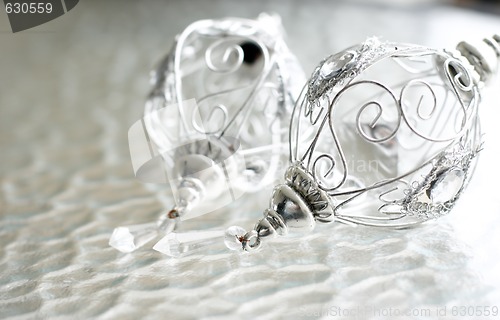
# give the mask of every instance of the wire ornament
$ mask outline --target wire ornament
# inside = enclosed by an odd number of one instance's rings
[[[325,223],[336,221],[354,225],[377,227],[408,228],[449,213],[470,181],[482,143],[478,112],[481,88],[492,78],[492,72],[497,69],[500,37],[494,35],[477,48],[466,42],[459,43],[456,51],[437,50],[414,45],[382,42],[375,38],[328,57],[319,64],[301,93],[293,112],[290,125],[290,165],[285,176],[285,183],[275,187],[269,207],[251,232],[260,235],[260,240],[290,233],[305,233],[313,230],[316,222]],[[256,246],[243,245],[243,250],[252,251],[261,246],[259,240]]]
[[[172,188],[175,200],[173,211],[177,213],[175,217],[162,214],[158,222],[157,233],[170,234],[179,220],[186,220],[215,210],[228,204],[247,192],[257,191],[274,181],[279,171],[281,160],[284,154],[288,120],[297,98],[295,91],[305,79],[298,61],[285,44],[279,16],[263,13],[255,20],[232,18],[196,21],[177,36],[170,51],[151,75],[152,89],[145,106],[143,124],[153,158],[142,166],[137,172],[149,165],[154,176],[166,176],[165,180]],[[139,245],[134,244],[127,247],[137,249]],[[114,247],[124,247],[119,243]]]

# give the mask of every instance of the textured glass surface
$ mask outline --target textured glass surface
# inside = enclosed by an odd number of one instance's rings
[[[196,19],[227,16],[253,17],[262,11],[274,11],[282,15],[290,46],[302,62],[308,74],[323,57],[375,35],[392,40],[442,47],[451,46],[463,38],[481,38],[500,31],[499,17],[446,8],[392,8],[320,1],[303,2],[163,1],[132,2],[124,1],[81,1],[71,12],[43,26],[17,34],[11,34],[5,14],[0,15],[0,318],[15,319],[49,318],[152,319],[242,318],[255,319],[340,319],[338,308],[349,310],[352,318],[363,308],[376,308],[363,318],[384,319],[390,310],[414,310],[423,314],[414,319],[436,319],[438,308],[448,307],[447,319],[468,318],[451,316],[453,306],[491,307],[500,305],[500,208],[498,163],[500,127],[499,91],[486,95],[480,110],[486,142],[472,183],[449,216],[416,229],[393,231],[336,225],[319,226],[315,233],[303,238],[284,238],[268,244],[261,252],[244,255],[227,250],[223,243],[205,248],[205,253],[174,259],[152,250],[153,242],[131,254],[120,253],[107,244],[115,226],[148,223],[172,205],[168,187],[142,184],[133,177],[127,142],[127,129],[141,116],[148,89],[148,72],[169,48],[176,33]],[[180,230],[224,229],[232,225],[253,226],[269,202],[271,186],[258,194],[245,197],[228,208],[182,223]]]

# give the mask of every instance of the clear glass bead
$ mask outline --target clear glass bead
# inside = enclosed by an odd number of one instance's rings
[[[172,232],[176,226],[179,220],[179,218],[177,217],[171,218],[165,215],[163,215],[158,221],[157,223],[158,233],[163,234],[167,234]]]
[[[240,239],[247,233],[247,231],[241,227],[237,226],[232,226],[225,230],[224,242],[227,248],[231,250],[238,251],[244,251],[243,247],[242,242]]]

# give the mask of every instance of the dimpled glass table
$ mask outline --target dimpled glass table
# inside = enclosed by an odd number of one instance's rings
[[[369,5],[314,1],[308,2],[263,2],[199,1],[167,2],[83,1],[67,14],[40,27],[16,34],[10,32],[6,15],[0,13],[0,184],[0,318],[15,319],[49,318],[150,319],[290,319],[396,318],[403,312],[416,319],[445,319],[470,318],[452,314],[461,306],[483,311],[500,305],[500,232],[500,209],[498,160],[500,127],[498,123],[500,90],[488,90],[480,110],[486,142],[474,177],[468,189],[449,216],[412,230],[384,230],[338,225],[324,225],[305,238],[279,239],[256,253],[240,255],[215,244],[199,254],[173,259],[151,249],[152,243],[131,254],[123,254],[108,246],[109,236],[115,226],[149,222],[160,212],[172,205],[168,186],[140,184],[133,176],[128,152],[127,129],[141,116],[148,89],[148,72],[169,48],[174,36],[192,21],[203,18],[230,16],[255,17],[260,11],[274,11],[281,15],[288,34],[288,41],[309,74],[322,58],[373,35],[396,41],[417,43],[437,47],[451,47],[461,39],[485,37],[500,31],[499,16],[424,4],[417,6],[391,8],[380,4]],[[181,230],[226,228],[231,225],[248,225],[260,217],[269,200],[270,186],[259,193],[246,196],[227,208],[184,223]]]

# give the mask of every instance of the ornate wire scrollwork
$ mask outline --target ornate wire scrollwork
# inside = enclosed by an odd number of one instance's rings
[[[458,196],[443,203],[432,204],[432,198],[426,203],[416,199],[416,193],[425,193],[428,188],[432,188],[430,177],[424,187],[419,175],[430,175],[429,170],[444,171],[450,166],[437,165],[443,157],[470,159],[459,169],[467,172],[481,143],[475,131],[478,126],[477,107],[479,91],[470,69],[458,59],[448,53],[415,46],[403,46],[389,43],[383,44],[371,41],[349,51],[356,50],[355,61],[350,62],[350,67],[338,70],[334,76],[343,81],[322,80],[319,73],[315,72],[296,108],[301,111],[293,114],[303,114],[304,119],[292,119],[298,131],[289,135],[299,137],[300,127],[314,127],[315,133],[300,154],[298,145],[291,147],[292,160],[309,171],[320,189],[328,193],[337,219],[349,223],[383,226],[407,226],[426,220],[431,216],[420,214],[425,210],[434,212],[434,217],[447,213]],[[345,147],[351,148],[352,143],[382,152],[396,152],[400,160],[407,163],[405,171],[394,170],[393,174],[384,176],[381,180],[372,180],[360,185],[356,182],[364,179],[363,173],[351,172]],[[398,78],[408,79],[391,86],[377,79],[367,69],[373,64],[389,63],[393,61],[400,68]],[[366,194],[379,202],[379,216],[350,215],[344,210]],[[362,86],[364,92],[373,91],[375,95],[348,100],[343,98]],[[345,133],[345,124],[353,123],[352,128],[356,130],[355,141],[343,141],[343,137],[355,135]],[[384,201],[384,196],[399,191],[399,199],[388,202]],[[337,108],[349,108],[339,119]],[[325,92],[322,96],[311,99],[318,90]],[[328,58],[316,68],[321,70],[326,61],[333,61]],[[459,181],[464,188],[467,181]],[[334,56],[341,57],[346,55],[341,53]],[[296,144],[300,139],[292,139]]]
[[[289,137],[291,166],[287,170],[284,183],[276,187],[263,217],[249,233],[240,227],[229,227],[227,235],[234,238],[233,228],[237,228],[241,234],[237,238],[243,250],[252,251],[258,248],[264,239],[293,232],[306,233],[314,229],[316,222],[326,223],[336,221],[356,225],[379,227],[406,228],[446,214],[451,210],[469,182],[481,147],[481,138],[478,112],[479,88],[491,78],[491,70],[496,70],[496,64],[486,59],[486,55],[467,43],[456,46],[463,55],[462,60],[458,55],[417,46],[382,42],[372,37],[364,43],[328,57],[321,62],[302,91],[292,114]],[[499,49],[500,37],[484,40],[496,57],[500,57]],[[364,162],[364,166],[351,166],[352,160]],[[255,245],[248,246],[249,239],[257,240]],[[419,142],[410,145],[406,140]],[[375,161],[375,168],[371,168],[371,161]]]
[[[171,147],[180,141],[202,139],[208,138],[212,141],[220,141],[220,146],[232,151],[235,146],[227,145],[231,138],[236,138],[242,155],[247,156],[247,170],[258,170],[261,181],[252,180],[250,184],[253,188],[261,187],[277,171],[285,142],[286,124],[297,96],[290,90],[303,80],[301,70],[294,56],[290,53],[283,40],[278,18],[264,14],[256,20],[230,18],[218,20],[204,20],[196,22],[186,28],[177,38],[172,49],[165,59],[161,62],[152,79],[154,86],[145,108],[146,117],[144,123],[150,138],[160,151],[166,162],[172,163],[176,156]],[[184,102],[190,98],[197,98],[194,107]],[[298,70],[292,77],[286,70]],[[257,158],[265,158],[262,162]]]

